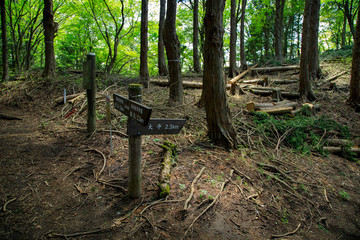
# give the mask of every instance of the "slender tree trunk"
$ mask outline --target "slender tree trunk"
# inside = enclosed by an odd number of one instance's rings
[[[236,31],[237,27],[236,10],[236,0],[231,0],[231,10],[230,29],[230,55],[229,60],[230,62],[229,77],[232,78],[236,76],[238,72],[237,73],[236,66],[236,45],[237,35]]]
[[[169,103],[178,103],[182,104],[184,100],[183,93],[183,84],[181,78],[181,74],[180,43],[178,37],[176,33],[176,18],[177,0],[168,0],[167,5],[167,11],[164,30],[164,39],[168,62],[169,70],[170,81],[169,83],[170,87],[169,96]]]
[[[354,38],[353,52],[352,67],[350,85],[350,92],[348,102],[350,105],[356,107],[357,111],[360,111],[360,14],[358,13],[356,28],[355,39]]]
[[[316,99],[311,87],[311,80],[309,72],[309,63],[310,65],[309,58],[310,27],[311,21],[311,13],[313,5],[313,0],[306,0],[304,13],[303,26],[301,46],[300,68],[299,85],[299,92],[301,97],[309,100],[312,101]]]
[[[166,6],[166,0],[160,0],[160,11],[159,26],[159,30],[158,49],[158,61],[159,75],[162,76],[167,76],[168,74],[168,72],[165,59],[164,38],[164,30]]]
[[[200,62],[199,47],[199,20],[198,4],[198,0],[194,0],[193,15],[193,53],[194,71],[197,73],[201,73],[202,71]]]
[[[276,0],[276,4],[275,23],[274,29],[275,41],[275,59],[281,62],[282,64],[283,60],[282,49],[283,43],[282,45],[283,37],[283,18],[284,12],[285,0]]]
[[[44,27],[45,47],[45,65],[44,69],[43,76],[48,78],[54,76],[55,74],[55,69],[56,65],[55,61],[54,44],[54,37],[56,30],[57,27],[55,21],[54,23],[53,5],[53,1],[51,0],[44,0],[43,22]]]
[[[319,53],[318,40],[319,26],[320,0],[313,0],[311,11],[310,27],[309,34],[309,55],[308,53],[309,61],[309,72],[310,80],[312,81],[321,77],[321,69],[319,63]]]
[[[240,55],[241,69],[245,70],[248,68],[246,59],[245,46],[245,16],[247,0],[242,0],[241,14],[240,27]]]
[[[224,32],[223,25],[223,13],[225,4],[225,0],[206,0],[206,10],[204,22],[205,26],[204,64],[203,89],[203,93],[205,97],[205,102],[206,116],[208,127],[208,133],[210,140],[217,144],[222,145],[228,148],[233,148],[237,146],[236,133],[232,124],[230,110],[227,101],[226,88],[224,80],[223,53],[223,36]]]
[[[0,0],[1,18],[2,39],[2,61],[3,65],[2,68],[3,72],[2,73],[2,81],[7,81],[9,77],[8,64],[8,59],[7,40],[6,21],[6,17],[5,4],[4,0]]]
[[[347,22],[345,14],[344,13],[343,28],[342,26],[341,41],[341,47],[345,47],[346,45],[346,28]]]
[[[148,88],[149,86],[150,80],[148,68],[148,63],[147,59],[148,51],[148,0],[142,0],[141,17],[141,41],[140,62],[140,75],[141,81],[143,84],[144,88]]]

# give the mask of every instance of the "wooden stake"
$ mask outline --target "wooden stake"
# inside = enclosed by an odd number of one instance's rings
[[[141,136],[129,136],[129,172],[128,189],[128,193],[130,198],[139,198],[141,195],[141,169],[142,153],[141,140]],[[142,101],[142,93],[143,87],[139,84],[130,84],[128,88],[129,94],[129,99],[141,103]],[[128,127],[131,121],[136,121],[129,118],[128,123]]]

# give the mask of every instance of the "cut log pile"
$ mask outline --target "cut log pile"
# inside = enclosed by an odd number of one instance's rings
[[[262,112],[267,113],[272,115],[277,114],[283,114],[288,113],[292,115],[294,115],[300,111],[302,106],[307,106],[310,110],[314,110],[315,111],[320,109],[320,106],[309,103],[299,104],[300,103],[284,100],[286,101],[272,102],[262,103],[252,102],[248,102],[246,106],[247,110],[250,112]]]

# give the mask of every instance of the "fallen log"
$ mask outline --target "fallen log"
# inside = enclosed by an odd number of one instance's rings
[[[243,72],[237,76],[228,81],[228,84],[234,84],[239,80],[245,76],[254,69],[257,65],[257,63],[255,66],[250,68],[247,70]]]
[[[297,70],[301,68],[300,67],[299,65],[291,65],[287,66],[271,67],[256,68],[253,68],[251,72],[251,75],[253,75],[257,73],[267,73],[283,71]]]
[[[271,83],[274,84],[287,84],[298,83],[298,80],[287,80],[278,79],[274,80],[271,80]]]
[[[285,101],[282,101],[278,102],[264,103],[248,102],[246,106],[248,111],[255,111],[259,110],[272,108],[275,107],[292,107],[293,109],[297,107],[298,105],[298,103],[296,102]]]
[[[78,96],[84,94],[85,96],[85,92],[81,92],[83,93],[80,93],[69,95],[66,96],[67,101],[78,97]],[[60,105],[64,103],[64,96],[62,96],[55,99],[55,101],[56,105]]]
[[[201,89],[202,87],[202,82],[188,81],[183,81],[183,87],[186,88],[190,88]],[[168,87],[169,85],[169,81],[167,80],[163,80],[157,79],[159,80],[151,80],[150,82],[154,84],[159,86]],[[231,86],[230,84],[227,84],[227,88],[228,90],[232,87]]]
[[[345,139],[328,139],[327,142],[329,145],[336,146],[349,146],[353,143],[349,140]]]
[[[160,145],[164,152],[163,153],[163,157],[162,166],[160,174],[158,186],[159,188],[159,198],[164,198],[168,196],[170,191],[170,181],[171,171],[172,163],[171,165],[173,153],[175,150],[175,145],[169,142],[165,141],[164,144]]]
[[[273,89],[268,89],[270,90],[264,89],[265,90],[252,88],[251,87],[250,92],[257,95],[266,96],[270,96],[272,95],[274,91]],[[281,97],[292,100],[290,99],[297,99],[301,96],[297,93],[294,93],[290,92],[280,91],[281,93]]]
[[[338,154],[343,152],[343,148],[341,147],[327,146],[329,147],[324,147],[323,150],[328,152],[331,153]],[[357,154],[360,154],[360,148],[358,147],[351,147],[350,146],[349,151]]]
[[[339,77],[347,73],[347,71],[344,71],[340,73],[332,76],[322,81],[320,84],[321,85],[331,82],[335,80]]]
[[[255,112],[260,112],[267,113],[271,115],[280,114],[290,113],[293,109],[293,107],[276,107],[272,108],[262,109]]]

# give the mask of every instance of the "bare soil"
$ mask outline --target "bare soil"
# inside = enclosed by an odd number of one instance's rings
[[[105,94],[118,93],[127,97],[127,80],[112,79],[112,87],[99,89],[97,132],[89,137],[86,132],[86,99],[82,99],[73,106],[55,104],[55,99],[61,95],[65,85],[70,94],[82,91],[76,82],[77,76],[65,75],[50,84],[45,84],[34,76],[23,82],[10,82],[0,87],[0,113],[19,117],[23,120],[10,120],[0,119],[0,222],[0,239],[268,239],[272,238],[289,239],[360,239],[360,164],[336,155],[325,157],[315,153],[303,155],[281,145],[277,150],[274,145],[264,144],[254,129],[251,114],[244,109],[247,101],[268,102],[271,97],[260,97],[252,94],[229,96],[229,102],[240,139],[247,144],[246,148],[231,151],[215,146],[207,140],[205,110],[196,106],[202,91],[198,89],[185,89],[185,104],[181,106],[168,106],[168,89],[152,85],[150,89],[144,91],[144,103],[154,109],[152,117],[188,119],[184,129],[177,135],[143,136],[142,185],[142,197],[138,199],[129,199],[126,194],[128,171],[128,139],[126,135],[126,118],[112,107],[112,116],[114,153],[111,155],[108,127],[105,116]],[[360,115],[345,103],[348,93],[349,73],[336,80],[339,91],[327,90],[328,85],[314,88],[322,111],[316,114],[323,114],[349,127],[354,142],[359,144],[360,128]],[[170,194],[165,200],[158,200],[158,181],[161,168],[162,150],[158,145],[165,141],[169,141],[177,145],[178,154],[174,160],[170,182]],[[195,185],[193,196],[188,209],[184,209],[184,202],[189,196],[193,180],[204,166],[205,170]],[[267,76],[271,79],[298,79],[297,72],[286,72]],[[325,74],[332,75],[343,70],[343,66],[325,68]],[[258,163],[269,165],[273,167],[260,169]],[[291,90],[296,90],[297,84],[285,86]],[[65,118],[73,107],[77,108],[76,112]],[[193,76],[191,80],[201,80],[198,76]],[[102,154],[107,158],[105,166]],[[215,201],[213,207],[206,208]]]

